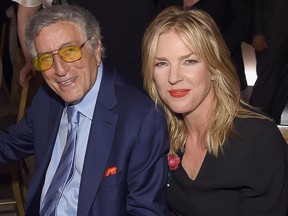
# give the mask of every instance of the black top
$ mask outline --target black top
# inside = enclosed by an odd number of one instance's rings
[[[272,122],[266,120],[256,119],[236,119],[235,124],[236,128],[239,133],[239,138],[232,138],[227,141],[224,150],[224,155],[221,155],[217,158],[207,153],[199,172],[195,180],[191,180],[181,165],[174,171],[170,171],[172,175],[169,180],[168,193],[168,202],[175,215],[196,216],[253,216],[286,216],[288,203],[287,152],[287,145],[276,125]],[[178,155],[182,158],[182,155]]]

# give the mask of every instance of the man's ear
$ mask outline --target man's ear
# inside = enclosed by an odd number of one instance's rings
[[[101,54],[102,44],[100,40],[98,40],[98,45],[95,51],[96,61],[97,61],[97,65],[100,66],[101,60]]]

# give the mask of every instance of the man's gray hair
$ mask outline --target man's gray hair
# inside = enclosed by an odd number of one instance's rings
[[[26,44],[30,52],[33,57],[37,55],[35,48],[34,41],[40,32],[43,28],[63,21],[72,22],[78,25],[82,31],[83,37],[84,38],[88,39],[89,37],[93,37],[93,39],[88,41],[87,43],[91,50],[95,50],[98,45],[98,40],[102,41],[102,37],[99,23],[93,15],[87,10],[79,6],[75,5],[58,5],[43,9],[38,12],[28,21],[25,33]],[[104,55],[104,49],[102,45],[102,58]]]

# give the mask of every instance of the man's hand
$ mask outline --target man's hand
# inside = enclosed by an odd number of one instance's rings
[[[262,51],[266,48],[267,48],[266,39],[264,35],[260,34],[256,35],[253,37],[252,44],[253,48],[254,46],[255,51],[261,52]]]
[[[201,0],[183,0],[183,6],[185,9],[189,9],[190,8],[194,5],[200,1]]]

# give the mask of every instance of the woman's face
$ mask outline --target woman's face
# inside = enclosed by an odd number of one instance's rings
[[[214,96],[212,88],[213,84],[211,74],[201,61],[185,44],[181,38],[177,35],[175,31],[171,30],[171,31],[161,34],[158,41],[154,64],[154,78],[157,90],[161,98],[167,106],[175,112],[180,114],[187,115],[198,110],[209,109]]]

